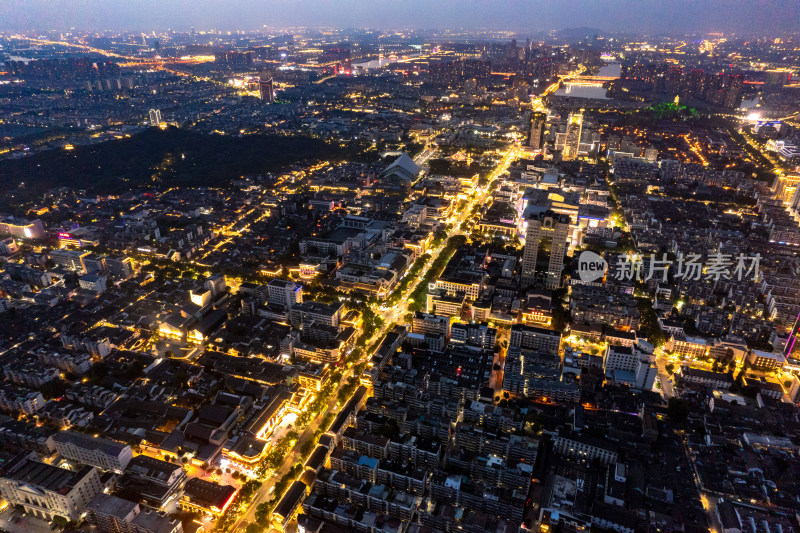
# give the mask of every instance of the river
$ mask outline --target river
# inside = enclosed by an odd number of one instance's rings
[[[575,98],[598,99],[609,99],[606,94],[606,89],[600,86],[571,85],[567,82],[552,94],[559,96],[567,96]],[[605,65],[599,69],[597,76],[612,77],[619,77],[621,72],[621,65],[617,62],[612,62]]]

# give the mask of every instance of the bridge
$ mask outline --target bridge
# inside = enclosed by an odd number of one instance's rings
[[[141,67],[148,66],[159,67],[167,64],[172,65],[193,65],[201,63],[214,61],[214,56],[205,56],[190,59],[182,58],[161,58],[146,60],[137,60],[118,63],[119,67]]]
[[[562,85],[567,86],[583,86],[598,87],[602,86],[604,82],[600,81],[579,79],[575,79],[571,80],[565,80]]]
[[[580,76],[574,79],[581,81],[583,80],[590,81],[597,81],[601,82],[612,81],[620,78],[619,77],[605,76]]]
[[[579,86],[599,86],[606,82],[618,79],[618,77],[581,75],[568,75],[555,82],[545,89],[545,90],[540,97],[545,97],[559,89],[563,84]]]

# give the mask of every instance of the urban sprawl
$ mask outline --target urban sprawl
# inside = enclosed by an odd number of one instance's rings
[[[0,530],[141,533],[298,531],[303,533],[552,532],[800,533],[800,39],[713,34],[668,38],[623,38],[576,30],[542,34],[313,30],[221,32],[0,34]]]

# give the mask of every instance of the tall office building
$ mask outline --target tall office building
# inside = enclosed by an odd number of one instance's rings
[[[254,53],[250,51],[241,52],[237,51],[229,51],[225,52],[219,52],[215,53],[215,61],[217,64],[231,67],[250,67],[253,63]]]
[[[577,158],[581,138],[583,115],[583,109],[579,110],[581,111],[570,113],[568,120],[566,134],[564,149],[562,156],[562,160],[571,160]]]
[[[319,324],[326,325],[339,328],[342,313],[344,306],[339,302],[328,304],[312,301],[308,301],[296,304],[291,309],[290,317],[292,325],[296,327],[307,324],[313,321]]]
[[[540,281],[546,289],[555,289],[560,286],[561,274],[564,256],[567,248],[567,242],[570,232],[569,216],[565,215],[560,215],[548,210],[544,212],[528,214],[525,221],[527,225],[524,251],[522,261],[522,287],[527,288]]]
[[[162,118],[161,117],[161,113],[160,109],[149,109],[149,121],[152,126],[159,126],[161,122]]]
[[[488,60],[476,59],[465,59],[461,61],[462,79],[466,80],[473,79],[480,81],[488,79],[491,73],[490,63]]]
[[[412,328],[413,333],[428,335],[443,335],[449,339],[450,333],[450,322],[449,317],[425,313],[418,311],[414,313]]]
[[[55,264],[83,274],[88,273],[84,261],[85,257],[90,257],[91,253],[86,251],[63,249],[57,249],[49,251],[49,257]]]
[[[544,113],[534,112],[531,116],[528,144],[529,147],[535,150],[542,150],[544,139],[544,129],[546,121],[546,116]]]
[[[642,390],[652,390],[657,372],[654,362],[653,356],[641,351],[635,346],[613,346],[609,345],[604,356],[604,368],[606,376],[613,378],[616,383],[625,383],[634,388]]]
[[[259,79],[259,92],[260,98],[262,102],[270,103],[274,103],[274,89],[273,80],[271,76],[266,75],[262,75]]]

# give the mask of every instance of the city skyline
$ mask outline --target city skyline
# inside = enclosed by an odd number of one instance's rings
[[[0,102],[0,532],[79,531],[102,533],[641,533],[800,533],[800,162],[800,33],[788,34],[800,16],[800,2],[516,1],[361,1],[5,0],[0,12]]]
[[[0,7],[0,31],[65,31],[73,28],[78,31],[187,31],[191,28],[228,31],[289,27],[341,28],[476,30],[507,30],[521,32],[536,32],[585,27],[617,33],[680,34],[714,32],[773,35],[797,30],[796,20],[800,20],[800,3],[787,0],[766,2],[713,0],[701,3],[688,0],[679,0],[667,3],[624,0],[603,0],[595,2],[576,0],[558,3],[511,0],[489,3],[480,0],[427,2],[419,0],[365,2],[361,0],[313,0],[298,2],[283,0],[254,1],[244,0],[191,2],[187,0],[172,0],[157,2],[150,0],[112,1],[82,0],[58,0],[44,4],[35,0],[13,0]]]

